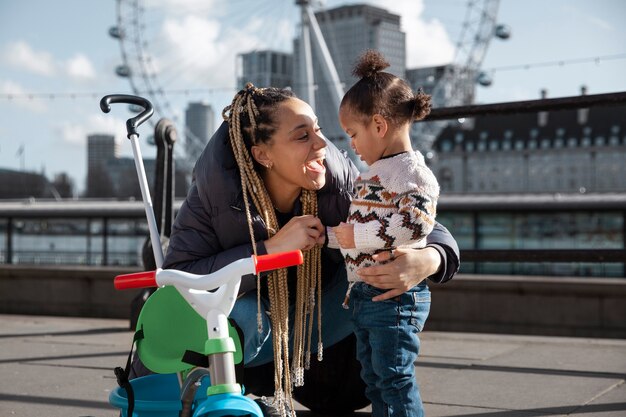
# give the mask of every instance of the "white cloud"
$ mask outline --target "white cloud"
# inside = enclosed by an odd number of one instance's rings
[[[592,16],[587,17],[591,23],[596,26],[604,30],[609,31],[614,31],[614,28],[615,29],[611,23],[601,18]]]
[[[89,80],[95,78],[96,72],[91,61],[85,54],[77,53],[72,57],[64,61],[56,58],[50,53],[42,50],[37,50],[27,43],[23,41],[15,41],[7,45],[3,54],[3,60],[12,66],[18,69],[27,71],[34,74],[48,77],[52,77],[61,74],[73,80]]]
[[[167,19],[163,22],[162,33],[166,42],[174,56],[168,58],[175,62],[190,62],[194,66],[200,69],[205,69],[214,64],[217,59],[216,53],[211,53],[210,46],[216,43],[221,28],[219,22],[190,15],[181,20]]]
[[[21,69],[40,75],[49,76],[55,75],[56,71],[56,67],[53,56],[49,52],[43,51],[38,51],[34,49],[27,43],[23,41],[15,41],[7,45],[4,52],[4,60],[15,67]]]
[[[20,84],[9,80],[0,81],[0,93],[15,96],[10,99],[9,103],[13,103],[20,107],[34,112],[41,113],[46,111],[47,107],[44,101],[33,97],[33,98],[28,97],[28,94]]]
[[[572,5],[566,4],[560,8],[565,12],[573,16],[573,18],[578,19],[585,20],[592,25],[597,27],[602,30],[607,31],[614,31],[615,27],[608,21],[600,17],[596,16],[589,15],[586,11],[578,7]]]
[[[90,114],[84,122],[80,123],[65,121],[57,124],[54,129],[57,135],[67,144],[74,145],[85,146],[88,134],[110,134],[114,135],[117,143],[121,143],[126,136],[125,121],[119,118],[101,114]]]
[[[73,78],[81,80],[85,80],[94,79],[96,74],[94,67],[90,60],[84,55],[79,53],[73,57],[66,61],[64,66],[68,75]]]
[[[68,122],[63,122],[55,127],[55,131],[61,138],[65,142],[69,144],[78,145],[85,145],[86,131],[83,126],[77,124],[73,124]]]
[[[161,33],[162,40],[158,43],[164,45],[169,55],[161,57],[153,57],[154,62],[161,68],[166,68],[165,60],[170,63],[177,63],[175,70],[178,78],[189,86],[189,82],[202,87],[217,87],[232,86],[235,81],[235,66],[236,54],[244,49],[247,51],[261,47],[263,43],[260,37],[253,32],[256,25],[242,25],[242,27],[222,26],[220,21],[189,15],[179,19],[169,18],[164,21]],[[169,78],[166,73],[162,78]]]
[[[407,68],[431,66],[446,64],[454,60],[455,48],[443,24],[437,19],[424,20],[422,13],[424,8],[423,0],[395,0],[391,2],[384,0],[375,0],[371,2],[401,16],[401,26],[406,35]]]

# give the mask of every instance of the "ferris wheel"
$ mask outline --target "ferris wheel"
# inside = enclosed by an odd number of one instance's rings
[[[109,35],[118,42],[122,62],[116,68],[116,74],[127,79],[134,94],[148,98],[153,105],[155,113],[154,124],[161,116],[171,119],[180,131],[184,132],[185,143],[194,142],[204,146],[203,140],[187,127],[185,121],[185,107],[192,102],[211,102],[214,113],[218,116],[237,90],[237,64],[238,54],[255,50],[266,49],[289,50],[296,27],[291,23],[296,21],[297,11],[293,6],[293,0],[272,1],[272,8],[261,2],[242,0],[232,0],[227,2],[204,0],[116,0],[116,23],[109,30]],[[186,152],[179,147],[175,149],[176,159],[187,168],[192,168],[199,153],[189,151],[189,146],[185,146]],[[263,21],[270,18],[280,23],[264,28],[264,37],[254,36],[254,32]]]
[[[152,102],[157,116],[171,118],[178,127],[182,127],[187,141],[200,141],[184,125],[182,108],[190,101],[210,99],[221,104],[214,110],[218,113],[237,89],[237,75],[241,70],[237,65],[237,54],[266,49],[291,52],[293,39],[300,34],[296,26],[303,27],[306,17],[315,19],[314,14],[303,12],[302,6],[321,8],[320,4],[306,0],[276,0],[261,2],[246,0],[232,0],[228,2],[189,0],[175,2],[170,0],[117,0],[116,7],[117,22],[108,33],[118,41],[122,62],[116,69],[117,75],[127,78],[134,93],[145,96]],[[499,0],[471,0],[456,3],[455,7],[464,9],[462,22],[454,30],[456,54],[452,63],[448,65],[434,87],[432,94],[435,107],[466,104],[473,100],[476,82],[485,85],[491,84],[488,75],[479,71],[491,39],[495,36],[505,39],[509,36],[508,28],[496,22]],[[442,127],[442,123],[415,124],[420,129],[418,149],[427,150]],[[192,166],[194,155],[182,154],[177,148],[178,159]],[[263,25],[262,37],[258,31],[258,25]]]

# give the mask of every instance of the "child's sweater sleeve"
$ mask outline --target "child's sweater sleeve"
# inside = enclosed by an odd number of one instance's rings
[[[334,249],[340,249],[340,246],[335,233],[332,227],[327,226],[326,229],[326,237],[327,241],[326,244],[329,248]]]

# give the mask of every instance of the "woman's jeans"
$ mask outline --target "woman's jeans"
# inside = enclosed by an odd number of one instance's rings
[[[362,367],[361,377],[367,385],[366,395],[372,403],[372,413],[373,417],[424,416],[424,411],[415,374],[415,362],[418,355],[420,343],[418,333],[422,330],[430,310],[431,300],[430,291],[424,282],[399,296],[389,300],[374,302],[370,300],[385,291],[373,287],[363,282],[356,282],[350,292],[350,304],[354,330],[357,340],[357,355]]]
[[[243,345],[244,355],[244,363],[246,367],[258,366],[273,362],[273,347],[271,333],[271,322],[268,314],[270,302],[262,298],[261,303],[261,315],[263,326],[262,333],[258,332],[257,317],[257,298],[256,289],[245,294],[237,300],[230,316],[238,324],[244,335]],[[352,333],[352,327],[349,310],[342,309],[342,304],[347,288],[347,282],[346,271],[344,267],[339,267],[334,277],[322,277],[323,282],[328,279],[327,284],[323,287],[322,300],[322,337],[323,345],[327,347],[339,342]],[[316,353],[318,344],[317,329],[317,313],[315,316],[313,327],[311,349]],[[294,323],[294,308],[290,307],[289,321],[291,327]],[[294,330],[290,327],[290,334]]]

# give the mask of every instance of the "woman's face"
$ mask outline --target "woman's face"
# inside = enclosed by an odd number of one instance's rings
[[[326,168],[324,164],[326,143],[325,139],[318,124],[318,120],[311,107],[303,101],[296,98],[290,98],[280,104],[274,116],[278,128],[268,144],[257,145],[257,150],[253,151],[258,162],[265,166],[269,164],[271,168],[266,171],[265,179],[272,184],[271,188],[280,192],[290,193],[303,188],[309,190],[318,190],[324,186]]]

